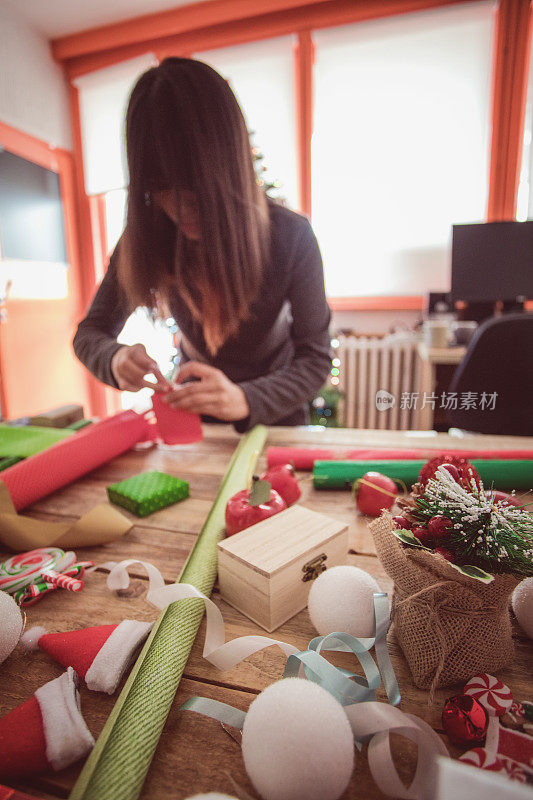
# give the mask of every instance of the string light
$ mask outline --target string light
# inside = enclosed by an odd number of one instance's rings
[[[337,386],[339,383],[339,378],[337,377],[332,377],[331,380],[331,384],[335,386]]]
[[[339,347],[339,343],[340,344],[338,339],[334,338],[335,339],[332,339],[330,343],[332,348],[336,349],[337,348]]]
[[[332,361],[333,366],[335,367],[339,367],[341,363],[340,359],[338,358],[334,358]]]
[[[338,376],[339,374],[339,369],[335,367],[331,369],[331,375],[334,376]]]

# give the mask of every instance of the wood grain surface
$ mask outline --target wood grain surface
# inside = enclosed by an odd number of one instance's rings
[[[132,557],[150,561],[160,569],[167,583],[176,579],[209,511],[239,437],[230,426],[206,425],[202,443],[174,448],[155,448],[132,451],[33,505],[25,513],[35,518],[72,521],[106,498],[106,485],[147,470],[159,469],[190,482],[189,499],[140,520],[124,511],[135,523],[131,531],[119,541],[104,546],[78,550],[77,557],[101,563]],[[256,694],[282,676],[285,660],[279,648],[272,647],[252,656],[230,670],[222,673],[202,658],[205,625],[203,621],[141,795],[144,800],[182,800],[200,792],[217,791],[240,797],[258,797],[246,776],[239,746],[219,723],[178,708],[191,695],[210,697],[246,710]],[[155,620],[156,612],[144,599],[147,583],[142,569],[132,570],[134,577],[128,589],[118,594],[106,589],[106,572],[96,571],[87,576],[85,589],[80,595],[58,590],[27,610],[27,626],[40,625],[53,632],[101,624],[117,623],[124,619]],[[270,428],[268,444],[293,446],[362,447],[503,448],[532,447],[531,438],[480,436],[455,439],[442,434],[330,429]],[[350,547],[349,562],[371,573],[384,591],[392,592],[392,584],[378,560],[366,519],[357,514],[348,491],[316,491],[307,473],[300,473],[303,506],[329,515],[349,526]],[[38,687],[61,674],[62,668],[42,652],[28,652],[20,645],[0,668],[0,715],[4,715],[32,695]],[[441,733],[440,718],[444,700],[462,687],[437,690],[433,706],[428,706],[428,693],[414,687],[404,657],[393,638],[389,645],[402,696],[401,710],[419,715]],[[497,676],[510,686],[516,700],[532,699],[531,667],[533,648],[530,641],[513,622],[516,661]],[[23,781],[15,787],[44,800],[67,797],[80,771],[80,763],[64,771]],[[88,691],[84,685],[81,690],[82,711],[93,736],[98,736],[119,692],[112,697]],[[372,800],[384,797],[373,784],[363,749],[357,756],[353,779],[341,800]],[[306,609],[277,629],[273,636],[303,649],[316,634]],[[220,599],[216,588],[213,597],[224,617],[227,640],[246,634],[264,634],[263,630]],[[393,750],[400,773],[408,779],[416,763],[416,753],[410,743],[393,736]],[[340,666],[356,669],[346,654],[334,654],[331,660]],[[259,458],[258,471],[266,467],[265,452]],[[453,756],[460,753],[445,740]],[[10,555],[0,551],[0,561]]]

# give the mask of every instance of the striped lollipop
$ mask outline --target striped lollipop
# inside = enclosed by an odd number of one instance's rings
[[[465,686],[464,693],[474,697],[486,710],[490,716],[503,716],[513,703],[513,698],[510,689],[497,678],[486,673],[482,673],[469,680]]]
[[[45,547],[18,554],[0,564],[0,589],[12,594],[38,580],[43,569],[48,568],[53,569],[61,560],[65,554],[62,549],[54,547]]]

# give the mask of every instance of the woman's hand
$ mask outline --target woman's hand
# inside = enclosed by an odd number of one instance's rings
[[[250,411],[244,392],[238,385],[234,383],[220,370],[200,362],[191,361],[186,363],[180,368],[177,383],[164,398],[170,405],[193,413],[209,415],[225,421],[235,421],[244,419],[249,415]],[[201,380],[184,383],[195,376]]]
[[[131,346],[125,345],[116,351],[111,360],[111,371],[120,389],[135,392],[145,387],[162,391],[167,391],[171,386],[161,373],[155,360],[149,357],[143,344],[136,344]],[[144,380],[144,375],[153,374],[156,379],[156,383]]]

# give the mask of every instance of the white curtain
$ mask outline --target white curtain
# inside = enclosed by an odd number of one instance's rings
[[[490,140],[491,56],[495,2],[485,2],[432,10],[314,32],[316,47],[314,129],[312,145],[313,224],[323,251],[327,289],[330,296],[409,295],[449,289],[451,223],[482,221],[486,216]]]
[[[285,198],[289,206],[296,209],[298,205],[294,84],[294,63],[293,56],[295,37],[286,36],[253,43],[196,53],[193,57],[210,65],[227,79],[243,111],[248,129],[252,133],[251,142],[264,156],[262,163],[267,169],[264,174],[265,179],[280,182],[279,191],[273,193]]]
[[[533,220],[533,29],[532,32],[532,40],[530,44],[531,49],[526,108],[524,133],[522,153],[522,161],[518,193],[517,210],[517,221],[524,221],[528,219]]]
[[[130,93],[139,76],[158,62],[151,52],[142,56],[88,74],[76,79],[75,84],[79,90],[80,114],[86,193],[90,195],[96,195],[123,188],[128,182],[125,152],[125,115]]]

